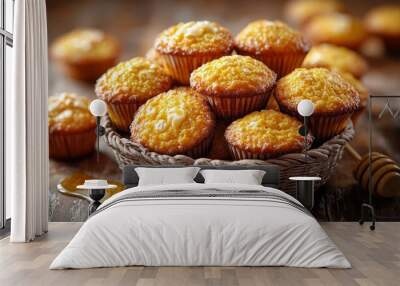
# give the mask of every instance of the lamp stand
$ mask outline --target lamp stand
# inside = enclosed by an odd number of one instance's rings
[[[307,165],[308,157],[308,153],[307,155],[308,148],[308,144],[307,137],[308,133],[307,122],[307,118],[306,116],[302,117],[304,118],[304,148],[305,162]]]
[[[97,163],[99,163],[100,149],[100,145],[99,140],[100,142],[100,137],[104,135],[105,133],[105,129],[101,124],[101,118],[100,116],[96,116],[96,147],[97,159]]]

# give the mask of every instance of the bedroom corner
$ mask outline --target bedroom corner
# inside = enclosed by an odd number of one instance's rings
[[[400,222],[400,1],[290,0],[286,1],[236,0],[199,1],[157,0],[144,1],[130,0],[0,0],[0,285],[311,285],[398,285]]]

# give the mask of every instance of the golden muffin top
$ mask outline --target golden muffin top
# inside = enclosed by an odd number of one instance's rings
[[[162,66],[162,63],[160,59],[160,54],[156,51],[154,47],[152,47],[146,52],[145,57],[147,59],[157,63]]]
[[[288,153],[302,150],[304,139],[299,133],[299,128],[303,125],[298,120],[290,116],[274,110],[264,110],[253,112],[240,119],[235,121],[226,129],[225,136],[228,142],[234,146],[249,152],[258,153]]]
[[[328,43],[355,48],[359,46],[365,39],[367,35],[361,20],[350,15],[338,13],[331,13],[333,14],[328,14],[317,16],[310,20],[306,26],[304,31],[308,38],[314,43]]]
[[[400,36],[400,5],[382,5],[371,10],[367,15],[365,19],[366,27],[370,32],[375,33],[385,34],[389,36]]]
[[[233,41],[231,33],[225,28],[214,22],[206,21],[193,21],[185,23],[180,23],[165,30],[160,34],[156,40],[155,45],[156,50],[161,53],[166,54],[188,55],[195,54],[220,53],[226,54],[231,52],[233,47]]]
[[[318,15],[337,12],[341,12],[345,10],[344,6],[341,2],[334,0],[293,0],[287,3],[286,9],[286,13],[288,20],[292,21],[296,24],[300,25],[304,24],[313,17]]]
[[[226,96],[232,96],[264,93],[274,85],[276,78],[276,74],[260,61],[247,56],[233,55],[231,56],[225,56],[202,65],[202,66],[193,71],[190,78],[190,85],[198,91],[207,95]]]
[[[163,154],[167,154],[172,155],[185,153],[193,148],[202,141],[212,134],[215,124],[214,117],[204,97],[195,91],[189,88],[181,87],[161,94],[149,100],[138,109],[131,126],[131,138],[133,142],[138,142],[150,150]]]
[[[304,99],[309,99],[314,103],[315,109],[314,114],[333,114],[337,115],[347,113],[351,113],[359,107],[360,99],[356,90],[351,84],[346,81],[337,73],[324,68],[313,68],[309,69],[303,68],[298,68],[286,76],[280,79],[277,83],[275,91],[275,95],[278,102],[293,112],[297,112],[297,106],[300,101]]]
[[[51,52],[54,57],[66,60],[67,61],[74,62],[103,60],[116,58],[119,54],[120,47],[118,41],[111,36],[99,30],[93,29],[76,29],[56,39],[51,48]]]
[[[94,129],[96,126],[96,121],[94,116],[90,113],[89,108],[90,101],[88,98],[71,93],[61,93],[60,95],[48,97],[48,124],[50,133],[57,132],[73,133],[77,132],[86,131],[90,129]]]
[[[340,74],[343,78],[345,80],[353,86],[357,91],[360,98],[360,107],[364,107],[367,105],[368,101],[369,93],[368,89],[364,86],[362,82],[354,77],[352,74],[345,72],[340,72]]]
[[[324,67],[333,70],[339,71],[346,72],[350,73],[359,78],[367,71],[368,67],[367,63],[362,57],[352,50],[346,48],[333,45],[329,44],[321,44],[312,48],[304,60],[303,65],[305,67]]]
[[[142,102],[171,88],[172,84],[172,79],[168,76],[160,65],[145,58],[137,57],[128,61],[119,63],[118,65],[110,69],[98,79],[95,89],[97,96],[108,102],[115,103]]]
[[[300,33],[294,30],[287,25],[279,21],[258,20],[250,23],[235,37],[235,45],[237,49],[257,54],[269,51],[282,52],[288,52],[307,51],[309,47],[307,43],[304,40]]]

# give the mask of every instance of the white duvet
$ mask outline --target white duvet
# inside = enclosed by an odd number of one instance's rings
[[[100,206],[103,210],[88,219],[73,239],[51,264],[50,269],[108,267],[135,265],[156,266],[281,266],[349,268],[350,264],[313,217],[288,204],[254,198],[173,198],[160,198],[115,202],[122,197],[134,192],[177,190],[203,190],[207,188],[215,188],[219,190],[260,190],[281,196],[298,203],[294,198],[278,190],[261,186],[230,184],[181,184],[175,185],[137,187],[126,190],[112,197]]]

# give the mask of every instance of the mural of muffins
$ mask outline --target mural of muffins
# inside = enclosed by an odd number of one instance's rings
[[[75,79],[89,81],[94,81],[115,64],[120,54],[120,44],[115,38],[99,30],[93,29],[76,29],[56,39],[51,48],[51,55],[66,74]]]
[[[361,20],[350,15],[338,13],[331,14],[321,15],[313,18],[305,25],[304,30],[305,35],[313,44],[328,43],[335,45],[347,47],[351,49],[358,49],[364,42],[367,36],[367,33]]]
[[[283,154],[301,152],[304,145],[304,137],[299,134],[299,129],[303,124],[295,118],[274,110],[263,110],[251,113],[244,117],[233,122],[227,129],[225,133],[225,137],[229,145],[232,155],[236,160],[247,159],[259,159],[263,160],[277,157]]]
[[[343,3],[333,0],[293,0],[289,1],[285,7],[285,14],[288,21],[296,25],[301,26],[308,22],[312,18],[319,15],[337,12],[343,12],[345,9]]]
[[[240,117],[253,111],[263,109],[267,102],[276,79],[276,74],[261,62],[248,56],[233,55],[219,58],[203,65],[191,73],[190,82],[191,87],[206,97],[217,117],[229,120]]]
[[[356,124],[360,117],[366,109],[367,108],[369,93],[368,89],[364,86],[362,82],[354,77],[353,75],[349,73],[341,72],[340,75],[356,89],[360,98],[360,103],[359,107],[353,114],[351,118],[353,122],[353,124]]]
[[[51,96],[48,100],[48,117],[49,139],[49,154],[51,158],[60,159],[71,159],[81,157],[89,154],[94,151],[96,136],[95,132],[96,124],[95,118],[91,114],[88,108],[90,101],[88,98],[70,93],[63,93],[57,96]]]
[[[162,154],[174,155],[179,154],[183,154],[193,158],[198,158],[207,155],[213,139],[215,124],[214,116],[209,107],[205,98],[197,92],[192,89],[184,87],[180,87],[161,94],[149,100],[139,108],[130,127],[131,131],[131,140],[140,144],[150,150]]]
[[[300,33],[292,29],[284,23],[277,21],[273,22],[264,20],[249,23],[235,38],[235,49],[238,54],[251,56],[261,61],[278,74],[278,77],[284,76],[296,68],[300,67],[309,49],[309,45],[304,40]]]
[[[400,5],[381,5],[369,11],[365,18],[365,25],[368,32],[380,38],[384,41],[386,47],[390,52],[394,52],[399,54],[400,46]]]
[[[346,48],[333,45],[329,44],[321,44],[313,47],[307,55],[303,63],[303,67],[311,68],[314,67],[324,67],[333,70],[352,74],[355,78],[360,78],[367,72],[368,68],[368,64],[362,57],[352,50]]]
[[[95,91],[98,97],[102,99],[107,103],[109,116],[113,124],[121,131],[128,132],[134,115],[140,105],[144,104],[148,99],[157,95],[170,89],[172,85],[172,81],[161,66],[156,63],[141,57],[137,57],[128,61],[120,63],[116,66],[108,70],[96,83]]]
[[[231,54],[233,49],[233,39],[231,33],[225,28],[216,23],[207,21],[191,21],[193,22],[180,23],[167,29],[160,34],[156,40],[155,45],[155,49],[158,54],[160,59],[168,72],[175,80],[184,85],[188,85],[191,72],[203,64],[219,57]]]
[[[310,128],[312,133],[318,140],[323,141],[328,139],[340,133],[346,126],[353,113],[359,109],[360,101],[358,93],[354,87],[346,81],[337,73],[324,68],[313,68],[309,69],[303,68],[299,68],[278,81],[275,90],[274,94],[282,112],[299,117],[297,110],[297,106],[300,101],[304,99],[309,99],[314,103],[315,107],[314,113],[310,118]]]

